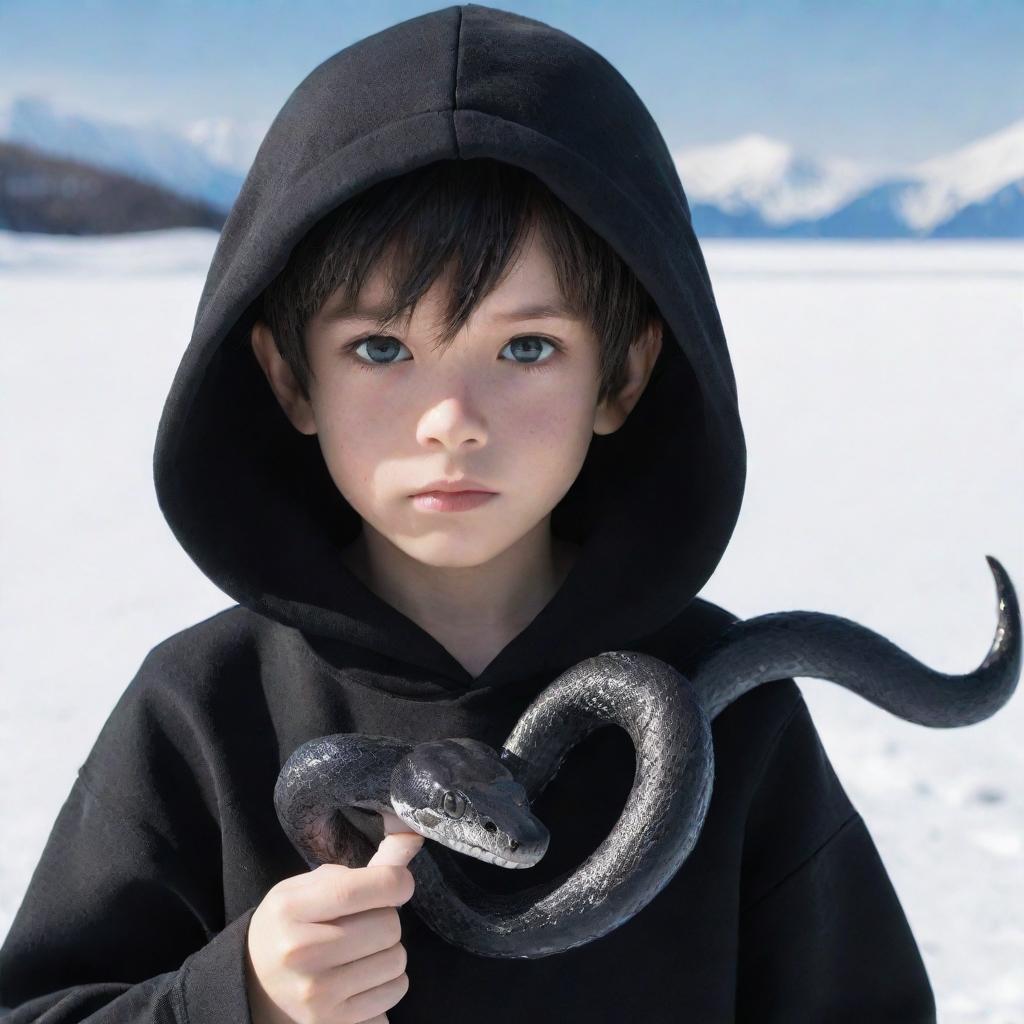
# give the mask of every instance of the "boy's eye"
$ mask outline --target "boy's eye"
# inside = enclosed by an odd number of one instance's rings
[[[540,368],[547,365],[554,357],[553,353],[562,351],[562,346],[554,341],[545,337],[533,335],[526,335],[512,339],[505,348],[514,346],[521,342],[528,343],[525,347],[525,352],[520,348],[520,353],[527,356],[526,362],[522,363],[527,369]],[[538,343],[549,345],[553,351],[544,358],[542,350],[538,350]]]
[[[375,369],[387,365],[392,362],[409,361],[405,359],[377,358],[395,354],[396,346],[405,347],[397,339],[387,336],[373,335],[358,340],[347,346],[346,350],[354,352],[363,345],[367,345],[367,354],[358,356],[357,361],[360,365],[370,369]]]
[[[357,340],[346,346],[346,350],[355,353],[365,345],[367,349],[366,353],[357,355],[356,360],[359,366],[371,370],[380,369],[392,363],[408,361],[408,359],[385,358],[398,352],[396,346],[405,348],[403,343],[390,336],[372,335]],[[541,368],[551,361],[554,352],[562,350],[562,346],[553,340],[545,337],[533,335],[515,337],[503,348],[502,352],[514,346],[518,347],[518,354],[527,357],[523,360],[515,359],[509,360],[518,363],[528,369]],[[544,357],[542,348],[543,344],[549,346],[553,352]]]

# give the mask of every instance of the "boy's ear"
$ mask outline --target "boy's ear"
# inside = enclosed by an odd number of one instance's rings
[[[318,433],[311,404],[303,395],[300,386],[286,360],[281,356],[271,331],[265,322],[256,319],[251,329],[251,342],[254,354],[283,410],[295,428],[304,434],[311,435]]]
[[[663,323],[656,317],[630,347],[626,359],[626,380],[616,395],[607,397],[595,407],[594,433],[609,434],[620,428],[644,391],[662,346]]]

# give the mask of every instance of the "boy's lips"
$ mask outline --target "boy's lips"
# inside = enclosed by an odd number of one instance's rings
[[[455,479],[444,479],[436,480],[426,485],[410,497],[437,492],[444,493],[459,493],[472,492],[495,493],[485,485],[467,477]]]
[[[493,497],[497,496],[495,492],[466,490],[457,492],[435,491],[413,495],[411,499],[416,507],[421,510],[442,512],[465,511],[479,506],[487,502]]]

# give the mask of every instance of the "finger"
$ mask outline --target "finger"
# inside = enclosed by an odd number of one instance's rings
[[[369,991],[402,975],[407,967],[407,951],[400,941],[389,947],[377,950],[367,955],[323,972],[324,1002],[341,1002],[361,992]]]
[[[406,831],[386,834],[384,838],[368,863],[366,867],[382,865],[406,866],[420,850],[424,842],[424,837],[416,833]]]
[[[374,988],[360,993],[346,1000],[343,1005],[353,1019],[362,1020],[386,1009],[392,1008],[405,996],[409,987],[408,975],[404,974]]]
[[[384,827],[385,834],[390,834],[398,832],[415,832],[403,820],[393,813],[385,811],[381,814]]]
[[[399,906],[411,897],[408,874],[395,872],[391,867],[379,864],[362,869],[324,863],[303,877],[304,884],[283,893],[285,912],[291,920],[303,922],[324,922],[381,907]],[[385,842],[392,843],[409,839],[408,835],[386,837]]]

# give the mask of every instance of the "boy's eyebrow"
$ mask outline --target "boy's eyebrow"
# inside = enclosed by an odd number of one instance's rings
[[[529,303],[523,306],[501,312],[495,315],[497,321],[507,321],[553,318],[560,319],[580,319],[579,315],[562,300],[550,302]],[[327,307],[323,314],[323,319],[330,321],[353,319],[361,319],[379,321],[386,311],[383,306],[371,306],[347,304],[338,302]]]
[[[502,321],[539,319],[552,318],[579,319],[578,314],[573,310],[562,300],[551,302],[532,303],[497,314],[495,318]]]

